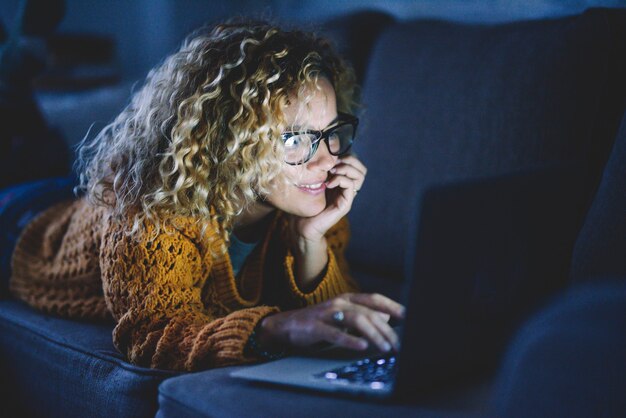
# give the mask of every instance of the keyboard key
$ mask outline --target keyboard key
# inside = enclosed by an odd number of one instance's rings
[[[387,356],[380,357],[361,359],[349,365],[320,373],[315,375],[316,378],[321,378],[334,383],[340,383],[344,384],[352,382],[369,385],[373,389],[382,389],[385,384],[392,382],[395,377],[396,371],[396,361],[395,356]]]

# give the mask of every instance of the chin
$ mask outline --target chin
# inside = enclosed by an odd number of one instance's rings
[[[325,199],[322,201],[316,202],[312,202],[309,204],[303,205],[297,208],[295,215],[302,217],[313,217],[319,214],[325,209],[326,205]],[[301,202],[304,203],[306,202]]]

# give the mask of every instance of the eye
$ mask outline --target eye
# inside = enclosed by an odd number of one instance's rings
[[[284,139],[284,145],[287,150],[292,149],[308,148],[315,139],[315,135],[308,134],[297,134],[286,137],[288,138],[283,137]]]
[[[288,148],[296,148],[300,146],[302,142],[302,140],[301,135],[293,135],[284,140],[285,147]]]

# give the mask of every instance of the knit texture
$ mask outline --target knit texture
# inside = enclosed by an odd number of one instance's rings
[[[327,233],[329,263],[323,278],[315,289],[305,294],[299,289],[293,273],[293,258],[286,244],[287,219],[281,212],[277,212],[263,240],[248,257],[237,280],[233,272],[226,245],[219,233],[219,224],[210,224],[203,236],[200,227],[192,218],[177,218],[175,229],[161,232],[153,238],[154,226],[149,223],[141,234],[125,234],[132,217],[117,222],[106,208],[91,206],[84,198],[60,203],[43,212],[24,229],[13,254],[10,288],[13,294],[37,309],[68,318],[91,320],[114,320],[113,343],[134,364],[149,367],[185,371],[193,371],[261,360],[243,349],[257,322],[268,314],[318,303],[343,293],[357,291],[358,287],[349,275],[343,252],[349,237],[348,221],[344,218]]]

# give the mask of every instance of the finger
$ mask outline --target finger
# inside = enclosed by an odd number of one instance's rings
[[[355,303],[350,300],[354,294],[350,293],[345,293],[337,297],[322,303],[327,307],[327,310],[321,315],[321,319],[325,320],[329,323],[334,323],[333,315],[338,311],[350,308]],[[390,314],[367,308],[365,308],[371,311],[372,314],[377,316],[383,323],[388,323],[391,317]]]
[[[340,156],[340,161],[348,163],[354,166],[361,172],[365,175],[367,174],[367,167],[353,154],[348,154],[348,155],[341,157]]]
[[[354,167],[350,165],[339,165],[334,167],[334,168],[330,170],[333,174],[337,175],[341,175],[345,176],[354,181],[357,187],[357,190],[360,189],[365,179],[365,175]]]
[[[363,311],[353,310],[345,312],[345,323],[353,329],[355,330],[376,346],[381,352],[390,352],[392,345],[378,329],[378,328]]]
[[[337,299],[334,303],[327,301],[328,304],[326,309],[317,316],[318,319],[323,321],[329,324],[337,326],[338,324],[337,320],[335,316],[340,310],[345,316],[344,310],[354,309],[355,305],[359,309],[366,309],[365,313],[369,315],[376,316],[380,322],[385,324],[389,322],[390,316],[389,314],[377,311],[371,310],[367,308],[352,304],[349,302],[344,302],[339,306],[341,299]]]
[[[336,345],[342,347],[354,350],[364,350],[368,348],[368,343],[366,339],[354,336],[351,335],[333,326],[331,326],[320,321],[315,328],[315,332],[318,340],[322,341],[322,340]]]
[[[399,352],[400,345],[399,338],[397,334],[380,315],[374,314],[370,320],[376,327],[378,331],[395,350]]]
[[[386,313],[397,319],[403,319],[405,314],[405,307],[383,295],[375,293],[374,294],[358,293],[348,295],[351,302],[359,304],[381,312]]]
[[[345,197],[343,189],[335,190],[331,189],[327,191],[327,200],[326,207],[318,214],[310,218],[306,218],[306,221],[310,221],[315,224],[310,227],[322,236],[350,211],[352,202]]]
[[[343,175],[334,175],[332,179],[327,183],[327,188],[335,188],[339,186],[344,189],[350,190],[352,192],[354,189],[354,180],[351,179]]]
[[[349,212],[353,203],[356,193],[357,192],[353,181],[344,176],[337,176],[328,183],[327,188],[330,192],[329,196],[331,199],[325,210],[336,208],[338,211],[336,215],[339,216],[343,216]]]
[[[341,174],[353,179],[361,179],[365,177],[365,173],[360,170],[355,166],[344,162],[340,162],[328,171],[334,174]]]
[[[388,323],[390,319],[390,314],[380,312],[376,311],[375,312],[384,323]]]

